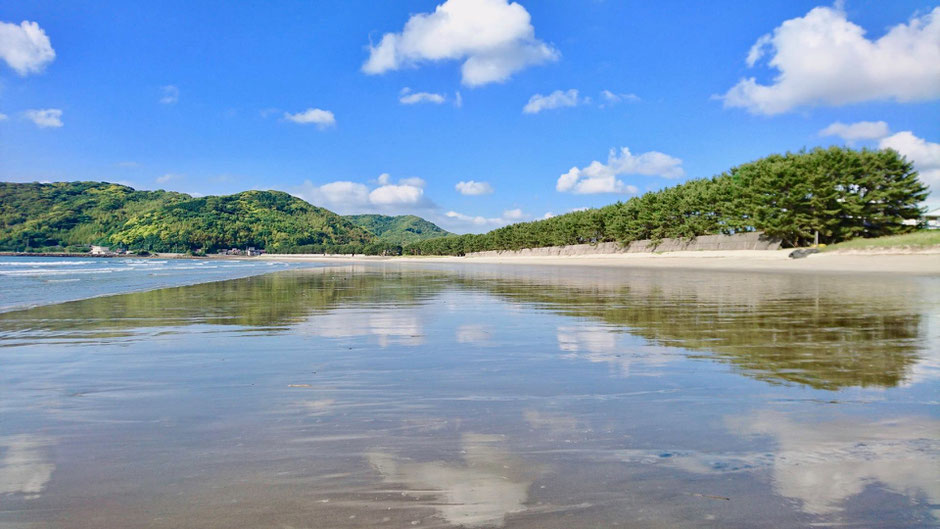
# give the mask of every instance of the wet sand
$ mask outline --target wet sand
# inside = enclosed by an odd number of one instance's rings
[[[617,268],[381,262],[304,270],[77,301],[0,314],[0,527],[102,529],[133,527],[297,528],[422,527],[450,528],[697,527],[729,528],[829,526],[911,528],[937,526],[940,493],[935,470],[940,462],[940,415],[935,408],[940,369],[940,279],[933,277],[755,273]]]
[[[381,261],[423,263],[457,263],[487,265],[492,264],[603,267],[678,269],[713,271],[818,272],[825,273],[878,273],[928,275],[940,275],[940,250],[915,252],[893,251],[865,252],[825,252],[811,255],[802,259],[789,259],[790,249],[782,250],[687,251],[656,253],[608,254],[548,257],[544,256],[528,257],[511,256],[489,257],[385,257],[298,255],[273,254],[261,258],[288,261],[319,261],[323,262],[364,261],[370,262]]]

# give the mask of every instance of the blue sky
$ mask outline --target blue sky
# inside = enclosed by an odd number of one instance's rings
[[[144,189],[169,189],[197,194],[223,194],[249,189],[280,189],[340,212],[416,213],[456,232],[484,231],[505,223],[606,204],[696,177],[706,177],[770,153],[820,145],[891,146],[914,160],[927,181],[940,190],[940,13],[937,1],[847,2],[837,5],[798,1],[721,3],[584,1],[552,2],[480,0],[366,2],[2,2],[0,14],[0,179],[11,181],[106,180]]]

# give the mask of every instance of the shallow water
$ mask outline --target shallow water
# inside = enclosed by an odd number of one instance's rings
[[[0,312],[21,308],[88,298],[92,297],[245,277],[274,271],[322,266],[314,263],[291,263],[255,260],[126,258],[0,256]]]
[[[932,527],[940,521],[940,416],[936,407],[940,364],[940,279],[842,275],[713,273],[559,268],[376,265],[312,269],[71,302],[0,314],[0,527],[116,528],[121,527],[640,527]]]

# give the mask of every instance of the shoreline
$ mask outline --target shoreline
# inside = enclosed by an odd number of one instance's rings
[[[739,250],[683,251],[656,253],[626,253],[561,256],[506,256],[484,257],[422,256],[331,256],[303,254],[265,254],[257,259],[285,261],[419,263],[432,264],[559,266],[661,269],[686,269],[708,271],[759,271],[767,272],[900,274],[940,276],[940,249],[921,251],[900,250],[890,251],[871,251],[823,252],[800,259],[788,258],[793,249],[779,250]]]
[[[260,256],[195,256],[168,253],[146,256],[120,255],[32,254],[0,252],[0,256],[61,257],[218,260],[341,263],[380,263],[553,266],[660,269],[676,269],[710,271],[830,273],[898,274],[932,276],[940,276],[940,247],[915,250],[902,248],[885,248],[874,250],[846,250],[822,252],[799,259],[788,258],[793,249],[773,250],[714,250],[676,251],[656,253],[615,253],[559,256],[524,256],[512,255],[490,256],[378,256],[339,254],[264,254]]]

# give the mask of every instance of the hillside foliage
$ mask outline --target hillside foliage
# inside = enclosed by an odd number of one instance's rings
[[[397,254],[401,252],[401,240],[415,241],[412,235],[448,233],[419,217],[384,217],[382,234],[377,234],[325,209],[317,207],[286,193],[274,191],[250,191],[224,196],[193,197],[185,194],[161,191],[137,191],[127,186],[97,182],[65,182],[48,184],[28,183],[0,183],[0,251],[81,251],[94,244],[155,252],[213,252],[219,249],[254,247],[272,252]]]
[[[344,217],[352,223],[372,233],[381,241],[392,244],[404,245],[428,239],[450,235],[451,233],[426,220],[414,215],[391,216],[372,214],[362,214],[360,215],[348,215]]]

